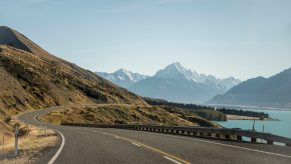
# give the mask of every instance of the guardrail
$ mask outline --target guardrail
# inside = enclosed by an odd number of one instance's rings
[[[247,137],[250,138],[252,143],[256,143],[259,139],[265,140],[267,144],[274,144],[274,142],[276,142],[284,144],[287,146],[291,146],[291,139],[289,138],[284,137],[266,133],[257,132],[249,130],[234,129],[224,128],[213,128],[195,127],[173,126],[165,126],[143,125],[115,125],[93,124],[89,124],[69,123],[62,123],[62,125],[69,126],[93,127],[96,128],[111,128],[124,129],[133,130],[146,131],[171,134],[191,136],[207,138],[221,139],[241,141],[243,137]]]

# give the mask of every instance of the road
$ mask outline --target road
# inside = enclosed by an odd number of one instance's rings
[[[48,128],[56,130],[63,136],[63,148],[59,142],[59,154],[55,159],[54,164],[86,164],[97,163],[112,164],[116,163],[121,164],[142,164],[161,163],[178,164],[182,163],[215,164],[232,164],[236,163],[241,164],[259,164],[257,163],[272,164],[291,164],[291,147],[286,147],[270,145],[245,143],[238,142],[211,140],[191,137],[187,137],[155,133],[117,129],[109,129],[89,128],[62,126],[58,126],[47,124]],[[51,108],[49,109],[36,111],[19,116],[20,121],[39,126],[42,123],[35,118],[40,115],[58,108]],[[54,155],[49,153],[43,156],[40,163],[47,163]]]

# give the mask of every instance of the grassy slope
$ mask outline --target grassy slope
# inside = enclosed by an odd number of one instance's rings
[[[217,126],[212,123],[193,114],[185,113],[176,109],[169,111],[163,107],[155,106],[147,106],[127,105],[107,104],[102,105],[82,107],[70,107],[57,111],[55,111],[44,117],[44,120],[50,122],[57,124],[64,123],[85,123],[118,124],[136,124],[159,125],[165,125],[188,126]]]
[[[0,124],[10,131],[14,129],[8,123],[11,116],[24,111],[60,105],[74,105],[98,103],[99,104],[127,104],[130,106],[121,105],[122,112],[115,110],[111,110],[111,106],[102,112],[93,113],[93,116],[96,120],[115,123],[134,123],[177,125],[199,125],[194,120],[188,121],[178,113],[174,113],[167,111],[162,107],[151,107],[140,97],[97,76],[91,72],[50,54],[21,34],[6,27],[0,27],[1,44],[6,44],[14,46],[0,45]],[[81,113],[77,113],[85,120],[90,120],[92,116]],[[142,109],[129,107],[135,105],[139,106]]]
[[[84,70],[72,64],[60,61],[52,61],[21,50],[6,46],[0,45],[0,110],[1,116],[14,114],[23,111],[57,105],[83,104],[94,103],[114,103],[146,105],[146,103],[139,97],[109,82],[98,77],[92,73]],[[56,62],[61,62],[61,64],[56,64]]]
[[[143,98],[148,104],[156,106],[156,105],[161,106],[162,106],[166,109],[175,109],[173,108],[182,109],[180,112],[197,115],[205,119],[212,121],[226,121],[227,119],[226,115],[223,113],[214,109],[213,107],[204,106],[192,104],[177,103],[171,102],[166,101],[166,100],[143,97]]]

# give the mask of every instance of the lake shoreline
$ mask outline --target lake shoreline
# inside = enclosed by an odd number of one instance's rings
[[[257,117],[242,116],[238,115],[226,115],[228,121],[229,120],[252,120],[267,121],[280,121],[279,119],[269,118],[264,118],[263,120]]]

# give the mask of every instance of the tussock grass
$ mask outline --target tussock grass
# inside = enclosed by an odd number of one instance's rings
[[[164,125],[187,126],[200,126],[196,121],[184,119],[180,113],[176,113],[167,111],[162,107],[154,106],[127,105],[115,104],[98,104],[100,105],[92,106],[68,107],[61,110],[55,111],[41,118],[45,121],[57,124],[64,123],[82,123],[105,124],[136,124],[159,125]],[[192,115],[193,117],[197,117],[196,115]]]
[[[30,125],[28,126],[24,124],[17,122],[17,120],[13,119],[12,119],[10,123],[14,125],[18,124],[20,128],[19,127],[20,131],[19,146],[20,153],[18,157],[14,157],[13,155],[15,146],[15,139],[14,135],[10,133],[6,133],[2,130],[1,132],[0,130],[0,164],[2,163],[9,164],[36,163],[36,162],[41,154],[42,150],[52,147],[54,147],[57,143],[59,139],[57,135],[54,131],[47,129],[47,136],[45,136],[45,132],[42,128]],[[4,137],[4,144],[3,141],[3,135]]]

